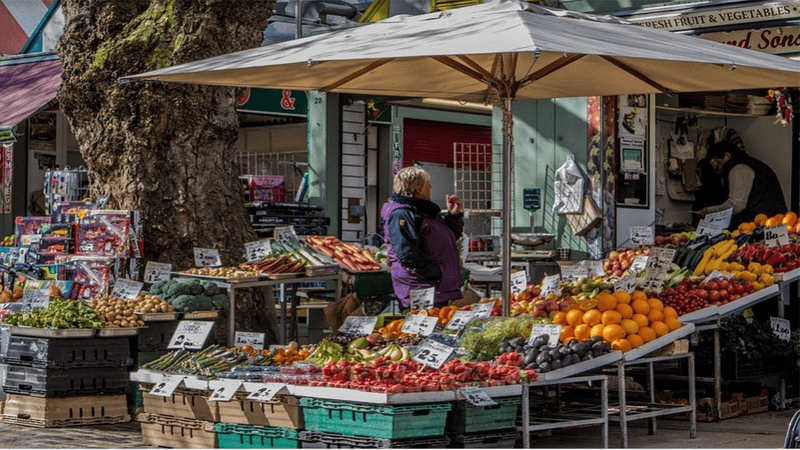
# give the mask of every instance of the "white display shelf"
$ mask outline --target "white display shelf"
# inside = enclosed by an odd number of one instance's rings
[[[536,381],[547,381],[558,380],[591,371],[619,361],[623,358],[623,354],[618,351],[613,351],[595,358],[552,371],[540,374]],[[536,387],[536,382],[530,384]]]
[[[165,378],[170,377],[179,377],[183,378],[183,382],[182,387],[186,389],[205,390],[209,390],[209,380],[202,377],[191,375],[174,374],[146,369],[139,369],[139,370],[130,374],[130,380],[135,382],[155,384],[164,381]]]
[[[774,276],[776,282],[783,283],[787,283],[797,281],[800,277],[800,267],[791,271],[784,273],[775,273]]]
[[[624,353],[622,360],[626,362],[633,361],[651,353],[667,345],[692,333],[695,329],[695,325],[691,323],[686,323],[676,330],[645,344],[637,348]]]
[[[719,313],[719,306],[713,305],[678,317],[678,320],[682,323],[690,323],[707,322],[716,320]]]

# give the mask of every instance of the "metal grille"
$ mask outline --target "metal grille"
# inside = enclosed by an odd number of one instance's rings
[[[465,232],[470,236],[491,235],[491,217],[500,217],[502,210],[492,208],[493,199],[497,200],[502,198],[502,186],[499,182],[502,178],[502,168],[498,165],[493,164],[491,144],[454,143],[454,191],[462,200],[462,204],[469,217],[465,221]]]
[[[284,177],[287,201],[293,201],[302,180],[302,176],[307,169],[308,152],[294,152],[272,153],[241,152],[238,156],[238,160],[240,175],[280,175]]]

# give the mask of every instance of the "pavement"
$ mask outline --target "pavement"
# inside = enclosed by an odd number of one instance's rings
[[[739,417],[715,423],[698,423],[697,439],[689,439],[689,421],[659,419],[657,423],[658,429],[656,435],[649,435],[645,422],[634,422],[629,425],[629,448],[782,448],[789,422],[796,410],[772,411]],[[107,448],[111,449],[148,448],[142,440],[140,423],[135,422],[113,425],[92,425],[58,429],[50,428],[36,428],[0,423],[0,448]],[[597,448],[602,446],[599,427],[586,427],[578,429],[561,430],[550,435],[533,439],[530,447],[563,448]],[[617,449],[620,445],[619,425],[610,424],[609,446]]]

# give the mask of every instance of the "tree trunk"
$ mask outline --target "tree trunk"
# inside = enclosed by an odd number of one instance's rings
[[[128,0],[122,1],[64,0],[65,29],[57,48],[64,67],[58,100],[77,138],[81,152],[90,170],[91,194],[94,199],[111,194],[110,209],[140,210],[144,219],[145,256],[147,260],[172,263],[178,269],[193,267],[193,247],[218,248],[225,266],[242,260],[244,243],[256,239],[243,205],[243,192],[235,163],[238,121],[235,109],[238,89],[173,83],[117,83],[119,77],[256,47],[261,44],[275,0]],[[274,323],[274,306],[255,300],[258,296],[244,296],[237,300],[237,329],[250,330],[266,329],[270,322]]]

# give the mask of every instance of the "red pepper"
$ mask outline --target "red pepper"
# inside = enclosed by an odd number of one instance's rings
[[[776,267],[780,267],[782,264],[786,262],[786,258],[783,253],[778,252],[776,252],[768,258],[766,260],[766,264],[770,265],[774,268]]]
[[[774,268],[774,273],[785,273],[789,271],[790,270],[786,267],[777,267],[779,268]]]

